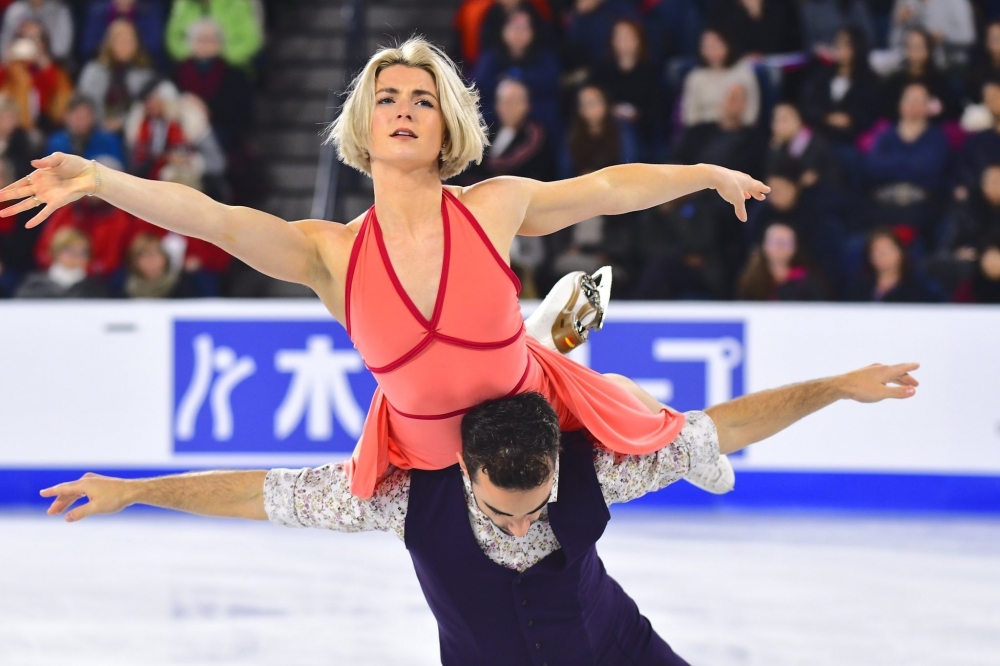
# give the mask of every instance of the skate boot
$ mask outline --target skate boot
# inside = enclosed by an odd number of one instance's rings
[[[590,331],[602,329],[610,297],[612,278],[610,266],[604,266],[591,275],[578,271],[563,276],[550,291],[540,305],[525,322],[527,332],[549,348],[564,354],[588,341]]]

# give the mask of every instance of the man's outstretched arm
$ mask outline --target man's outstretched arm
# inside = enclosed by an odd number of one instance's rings
[[[264,505],[263,491],[266,471],[250,471],[224,471],[194,472],[178,475],[141,479],[121,479],[89,473],[77,481],[59,484],[41,491],[41,497],[56,497],[47,512],[51,515],[60,514],[85,496],[89,501],[66,514],[67,522],[73,522],[91,515],[116,513],[133,504],[143,504],[208,516],[268,520]]]
[[[804,417],[841,399],[870,403],[890,398],[903,399],[913,396],[918,383],[909,373],[917,369],[919,364],[911,363],[889,366],[877,364],[842,375],[800,383],[750,394],[705,410],[716,425],[721,453],[728,454],[772,436]]]

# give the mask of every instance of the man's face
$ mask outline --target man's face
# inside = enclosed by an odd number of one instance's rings
[[[80,104],[65,115],[65,125],[70,134],[74,136],[83,136],[88,134],[93,130],[95,123],[94,114],[92,108],[87,104]]]
[[[501,125],[505,127],[517,128],[521,126],[527,117],[530,107],[528,92],[522,83],[510,80],[505,80],[498,85],[496,96],[496,112]]]
[[[926,121],[929,116],[929,107],[930,99],[926,88],[920,85],[911,85],[906,88],[900,100],[899,109],[900,116],[903,120],[912,121]]]
[[[476,475],[472,485],[473,494],[480,510],[491,519],[496,526],[504,532],[516,537],[522,537],[526,535],[532,523],[538,520],[542,511],[548,503],[554,483],[554,475],[550,474],[549,478],[536,488],[525,491],[500,489],[490,481],[487,470],[481,469]],[[464,473],[468,476],[468,471],[463,460],[458,456]]]

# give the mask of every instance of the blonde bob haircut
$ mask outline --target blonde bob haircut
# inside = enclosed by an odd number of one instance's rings
[[[371,164],[369,150],[375,101],[376,78],[382,70],[395,65],[419,68],[429,73],[436,85],[445,126],[444,143],[439,160],[440,177],[443,181],[464,171],[471,162],[480,163],[488,142],[486,126],[479,109],[479,94],[475,87],[464,83],[455,65],[440,49],[421,37],[412,37],[396,47],[385,47],[375,53],[346,90],[347,97],[339,116],[324,132],[324,143],[334,145],[341,161],[371,177]]]

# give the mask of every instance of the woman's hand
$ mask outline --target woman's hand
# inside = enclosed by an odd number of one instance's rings
[[[747,222],[746,200],[752,198],[759,200],[764,200],[766,194],[770,192],[770,188],[761,182],[744,173],[720,167],[714,167],[714,173],[712,189],[716,190],[722,198],[734,206],[737,217],[743,222]]]
[[[0,217],[12,216],[40,206],[45,206],[25,226],[31,228],[38,225],[46,219],[57,209],[95,191],[97,182],[96,164],[81,157],[57,152],[43,159],[34,160],[30,163],[37,169],[31,174],[0,190],[0,202],[22,199],[26,199],[0,211]]]

